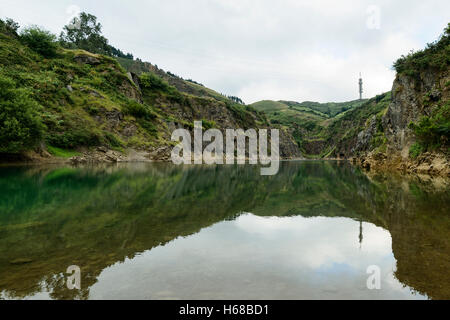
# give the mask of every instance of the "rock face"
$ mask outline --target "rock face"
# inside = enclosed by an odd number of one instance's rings
[[[98,65],[101,63],[100,59],[89,53],[85,53],[87,54],[82,54],[76,55],[73,60],[79,63],[93,65]]]
[[[405,75],[399,75],[394,82],[392,90],[392,102],[383,118],[383,126],[385,129],[389,147],[389,151],[395,153],[401,152],[403,158],[407,157],[409,148],[414,141],[415,143],[415,137],[412,130],[407,127],[412,122],[416,122],[422,116],[431,114],[433,103],[442,99],[449,100],[449,88],[445,85],[449,80],[449,72],[434,72],[429,70],[420,74],[420,79],[415,79]],[[429,104],[423,100],[427,97],[431,100]]]
[[[367,150],[370,146],[372,140],[375,134],[377,129],[376,126],[376,116],[373,116],[370,121],[368,128],[366,130],[362,131],[358,134],[357,139],[356,145],[352,150],[352,152],[362,151],[363,150]]]
[[[286,159],[295,159],[302,158],[302,157],[301,153],[297,144],[294,140],[292,135],[291,132],[284,130],[280,130],[280,154],[281,158]]]
[[[322,139],[317,139],[313,140],[304,140],[302,144],[302,146],[307,154],[312,155],[320,155],[323,151],[325,147],[326,143],[326,141]]]
[[[143,100],[138,76],[134,74],[128,73],[128,77],[129,81],[124,80],[121,86],[120,85],[119,91],[121,92],[127,97],[136,101],[136,102],[143,103]]]
[[[411,145],[417,141],[415,134],[409,127],[411,122],[415,123],[424,116],[430,116],[434,109],[449,101],[450,97],[450,90],[449,86],[450,76],[449,70],[442,72],[435,72],[430,70],[421,73],[418,79],[403,74],[397,75],[392,88],[392,101],[381,120],[382,132],[383,136],[386,140],[384,151],[374,149],[370,143],[378,132],[376,117],[372,117],[366,129],[358,134],[356,145],[352,151],[358,157],[355,161],[363,167],[368,169],[373,168],[396,169],[406,172],[436,174],[450,177],[450,162],[448,158],[448,148],[444,146],[442,150],[437,150],[420,155],[417,159],[411,159],[409,153]]]

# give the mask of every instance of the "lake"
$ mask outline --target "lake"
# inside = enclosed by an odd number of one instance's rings
[[[176,166],[166,163],[137,163],[75,167],[69,166],[16,166],[0,167],[0,299],[450,299],[450,214],[448,208],[450,197],[449,179],[421,176],[404,176],[365,173],[347,162],[329,161],[287,161],[281,163],[279,173],[274,176],[261,176],[258,166],[243,165],[217,166]],[[67,289],[68,266],[80,267],[81,289]]]

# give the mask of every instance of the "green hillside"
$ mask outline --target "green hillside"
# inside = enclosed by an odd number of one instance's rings
[[[139,59],[134,60],[132,59],[121,57],[117,57],[117,60],[120,64],[126,71],[131,72],[137,75],[141,75],[143,73],[150,72],[154,73],[165,80],[171,85],[175,87],[179,91],[197,96],[204,97],[208,97],[213,98],[217,100],[226,102],[230,102],[231,100],[225,96],[192,80],[186,80],[168,71],[167,72],[148,62],[144,62]]]
[[[290,109],[289,108],[289,106],[281,102],[274,101],[270,100],[264,100],[252,104],[253,107],[257,110],[264,112],[271,112]]]
[[[322,103],[307,101],[301,103],[288,101],[280,101],[288,105],[296,108],[303,107],[318,111],[331,117],[335,117],[337,115],[346,111],[362,105],[366,100],[359,100],[353,100],[353,101],[337,103],[336,102]]]
[[[336,120],[364,104],[366,100],[358,100],[340,103],[297,102],[289,101],[280,101],[264,100],[250,105],[255,109],[264,113],[273,125],[279,125],[287,129],[291,129],[294,137],[303,154],[306,156],[318,157],[326,145],[327,127]]]
[[[137,76],[130,75],[117,60],[122,58],[75,49],[69,49],[48,32],[35,27],[18,32],[18,25],[11,21],[0,21],[0,155],[3,160],[6,155],[21,154],[31,151],[41,154],[48,153],[61,157],[67,157],[102,146],[123,153],[126,149],[149,150],[163,146],[170,146],[171,126],[193,127],[193,119],[201,119],[210,127],[215,126],[219,128],[233,126],[246,128],[251,127],[256,128],[267,123],[267,119],[253,109],[233,102],[209,89],[184,81],[188,87],[202,87],[208,94],[198,93],[199,89],[188,92],[182,91],[150,69]]]

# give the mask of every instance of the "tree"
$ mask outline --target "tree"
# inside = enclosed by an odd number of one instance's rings
[[[0,153],[19,153],[35,146],[41,140],[43,132],[43,125],[38,114],[39,106],[29,95],[24,89],[16,89],[15,83],[10,79],[0,75]]]
[[[82,12],[79,16],[73,19],[70,25],[64,26],[63,31],[60,36],[60,41],[65,47],[82,49],[93,53],[106,54],[111,55],[111,49],[108,44],[108,40],[102,35],[102,25],[97,22],[97,18],[93,15]]]
[[[98,22],[96,16],[82,12],[79,16],[74,18],[70,24],[65,26],[64,27],[59,39],[62,45],[65,47],[73,49],[82,49],[94,53],[130,59],[134,58],[130,52],[126,54],[120,50],[110,45],[108,40],[102,34],[102,25]]]
[[[56,41],[56,36],[52,34],[48,31],[41,29],[37,26],[33,26],[23,30],[20,35],[20,41],[26,45],[36,52],[47,58],[55,57],[58,47]]]
[[[0,32],[4,32],[12,35],[17,36],[17,32],[19,28],[20,27],[18,23],[13,20],[13,19],[8,18],[4,21],[0,19]]]

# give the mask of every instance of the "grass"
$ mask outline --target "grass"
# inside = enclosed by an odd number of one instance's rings
[[[419,155],[423,153],[424,149],[422,145],[419,143],[415,143],[410,147],[409,151],[409,155],[412,159],[416,159]]]
[[[75,156],[79,156],[80,154],[79,152],[72,150],[61,149],[61,148],[51,146],[47,146],[47,149],[50,154],[56,157],[63,158],[70,158]]]

